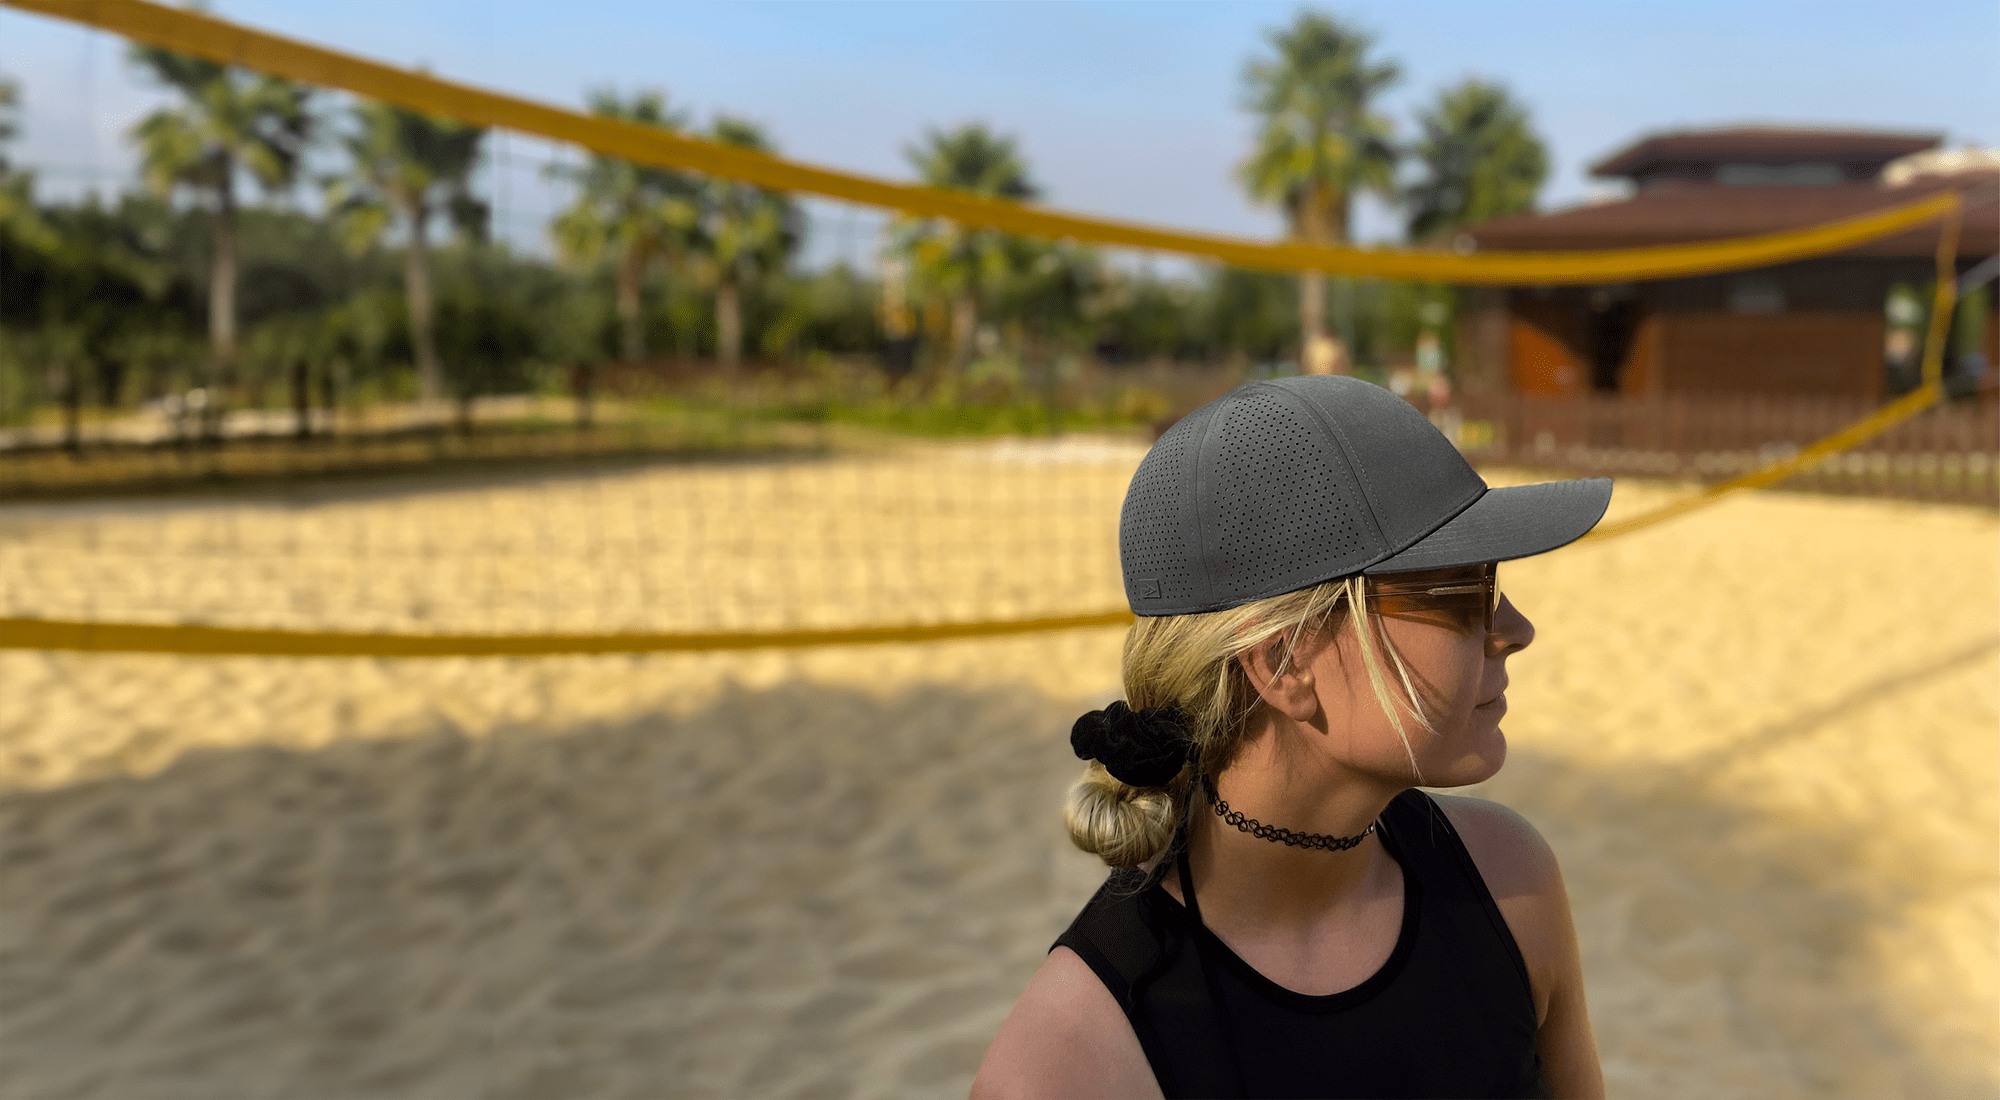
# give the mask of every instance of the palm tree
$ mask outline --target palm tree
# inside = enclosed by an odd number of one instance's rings
[[[0,178],[11,177],[14,172],[6,149],[19,135],[19,92],[17,82],[0,77]]]
[[[428,227],[433,217],[446,216],[463,234],[484,237],[488,206],[472,194],[469,183],[487,130],[385,103],[365,102],[354,108],[358,127],[342,139],[353,161],[353,176],[330,181],[328,200],[344,223],[351,242],[362,248],[378,239],[393,223],[399,223],[407,236],[405,278],[412,341],[418,369],[420,397],[427,405],[441,400],[445,389],[433,332],[434,300],[430,277]]]
[[[19,99],[17,83],[10,79],[0,78],[0,150],[13,141],[19,134],[18,119]],[[0,151],[0,171],[6,170],[9,164],[4,151]]]
[[[1413,150],[1424,174],[1406,193],[1409,237],[1421,239],[1487,219],[1531,210],[1548,170],[1548,151],[1532,129],[1526,109],[1512,98],[1505,86],[1473,78],[1440,93],[1436,102],[1418,119],[1422,134]]]
[[[184,98],[180,106],[156,110],[129,131],[139,147],[144,178],[151,188],[164,196],[186,187],[213,207],[209,318],[210,344],[218,381],[227,381],[236,355],[237,331],[235,238],[238,176],[245,170],[270,192],[282,191],[296,182],[301,156],[314,128],[309,108],[311,89],[296,83],[141,44],[132,48],[131,59]]]
[[[1325,14],[1302,11],[1291,27],[1268,35],[1276,57],[1251,61],[1245,71],[1246,105],[1263,118],[1254,151],[1239,170],[1253,199],[1282,206],[1294,237],[1317,244],[1348,241],[1351,198],[1360,190],[1391,191],[1397,156],[1388,120],[1371,109],[1374,99],[1401,76],[1395,62],[1371,60],[1372,37]],[[1299,280],[1302,356],[1309,371],[1332,369],[1345,353],[1326,336],[1323,274],[1306,271]]]
[[[799,207],[788,195],[714,176],[705,188],[702,242],[714,286],[718,359],[725,372],[733,374],[740,360],[743,338],[741,291],[763,277],[784,268],[803,237],[803,218]],[[728,115],[716,118],[709,138],[718,143],[761,152],[773,151],[770,143],[757,125]]]
[[[35,204],[33,192],[34,178],[32,172],[15,170],[6,149],[18,135],[18,86],[14,81],[0,79],[0,236],[9,237],[12,241],[41,252],[51,252],[61,244]]]
[[[595,155],[583,166],[551,166],[552,173],[573,180],[580,189],[575,203],[551,222],[550,231],[563,255],[575,262],[590,265],[608,256],[613,259],[616,283],[616,306],[622,329],[621,349],[624,360],[636,362],[646,357],[640,292],[646,269],[654,259],[676,260],[689,250],[700,227],[700,185],[686,174],[640,165],[618,157]],[[681,130],[686,124],[685,114],[667,111],[663,94],[645,91],[624,102],[611,90],[592,93],[589,107],[595,115],[668,130]]]
[[[961,370],[969,358],[983,305],[1007,280],[1013,258],[1004,235],[934,219],[905,222],[898,230],[898,246],[912,257],[912,273],[920,286],[949,300],[951,364]],[[1014,140],[975,122],[949,132],[931,129],[919,145],[906,147],[904,154],[926,185],[1016,201],[1031,201],[1041,194]]]

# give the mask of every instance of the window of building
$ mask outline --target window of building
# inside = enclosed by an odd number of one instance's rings
[[[1723,164],[1718,167],[1715,178],[1720,184],[1736,186],[1817,186],[1841,183],[1846,176],[1838,164],[1823,162],[1810,162],[1784,165],[1744,164]]]
[[[1730,312],[1738,314],[1774,314],[1783,312],[1786,304],[1783,289],[1775,280],[1760,276],[1743,276],[1732,281],[1728,300]]]

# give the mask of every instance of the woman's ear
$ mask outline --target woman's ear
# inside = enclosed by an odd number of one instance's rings
[[[1296,721],[1308,722],[1318,715],[1320,707],[1311,672],[1305,659],[1310,642],[1302,644],[1291,660],[1280,669],[1281,657],[1285,647],[1285,638],[1272,637],[1239,655],[1237,659],[1253,687],[1265,704]]]

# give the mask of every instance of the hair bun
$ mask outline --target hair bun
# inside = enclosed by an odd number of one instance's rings
[[[1177,713],[1171,708],[1146,708],[1135,712],[1120,700],[1103,709],[1083,714],[1072,727],[1070,742],[1078,758],[1099,761],[1113,777],[1131,787],[1161,787],[1172,781],[1186,763],[1191,741]]]

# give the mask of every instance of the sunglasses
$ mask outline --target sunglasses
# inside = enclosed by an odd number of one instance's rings
[[[1462,570],[1429,571],[1409,574],[1389,574],[1381,578],[1369,577],[1366,587],[1366,598],[1381,614],[1446,614],[1457,618],[1469,628],[1477,621],[1488,635],[1492,634],[1501,593],[1497,578],[1497,562],[1477,566],[1477,574],[1469,576]]]

